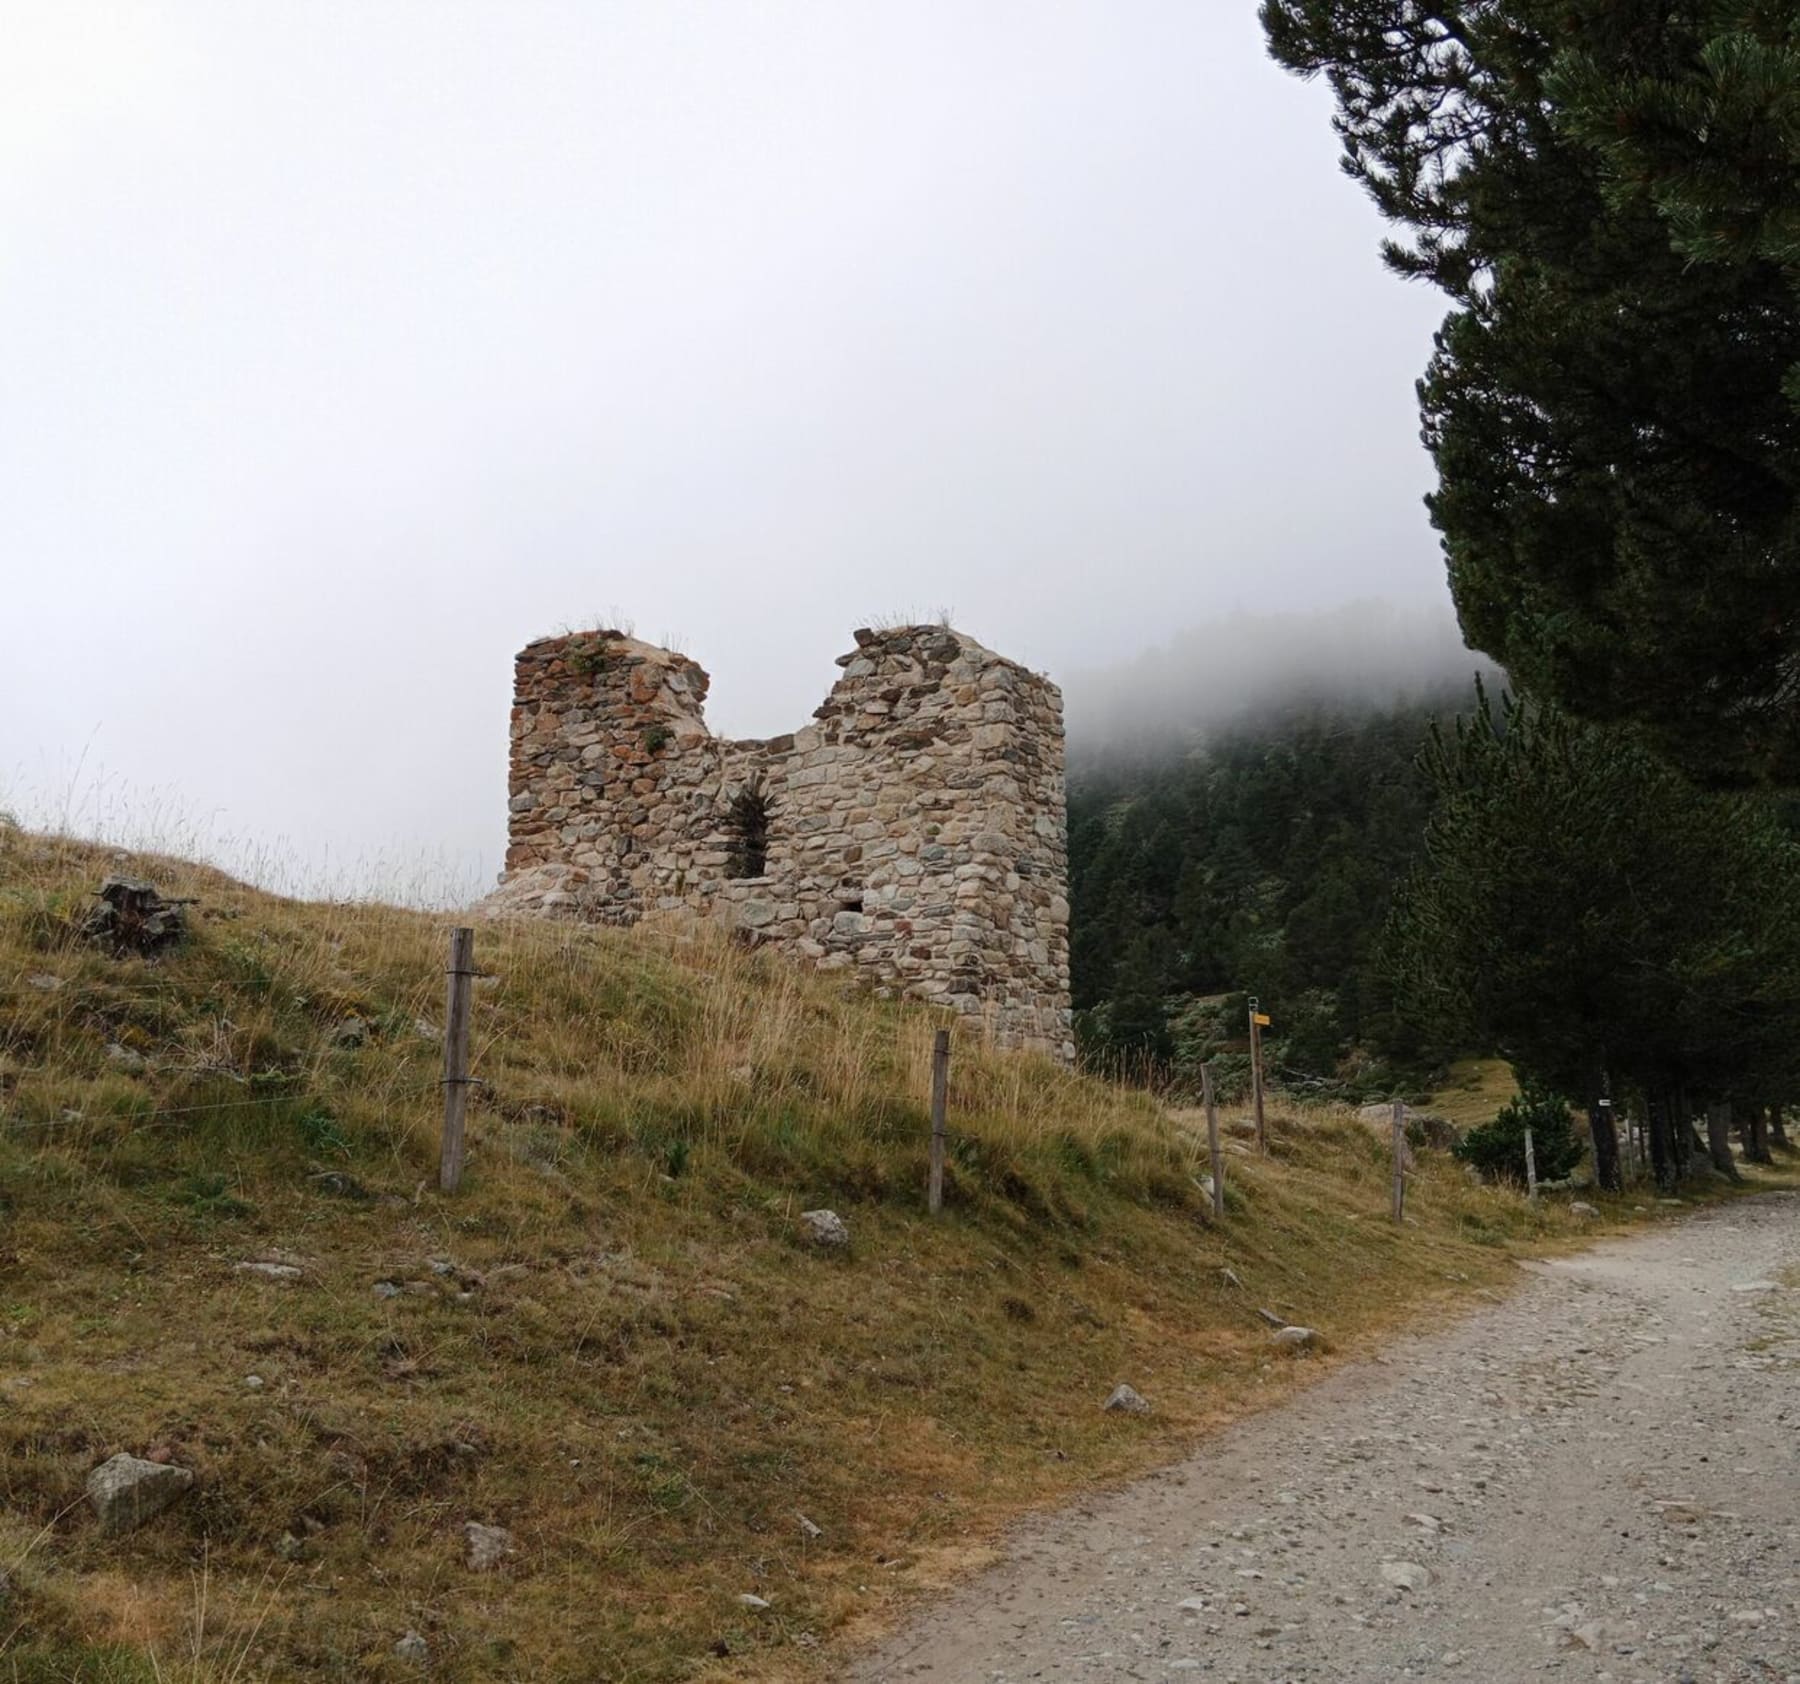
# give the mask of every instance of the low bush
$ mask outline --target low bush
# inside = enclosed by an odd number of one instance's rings
[[[1538,1181],[1561,1181],[1571,1174],[1583,1156],[1583,1147],[1574,1131],[1567,1099],[1529,1080],[1492,1122],[1470,1130],[1454,1148],[1455,1155],[1489,1178],[1524,1185],[1527,1179],[1525,1141],[1526,1129],[1530,1129]]]

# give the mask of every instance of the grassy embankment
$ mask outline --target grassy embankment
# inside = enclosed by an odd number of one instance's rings
[[[189,943],[160,963],[110,959],[75,938],[107,855],[0,829],[0,1571],[0,1679],[96,1681],[415,1678],[393,1643],[416,1630],[441,1681],[828,1677],[844,1643],[889,1621],[911,1593],[969,1568],[1010,1514],[1153,1464],[1333,1359],[1276,1357],[1255,1306],[1322,1328],[1341,1354],[1443,1302],[1504,1281],[1517,1251],[1572,1238],[1575,1222],[1427,1161],[1400,1230],[1386,1222],[1387,1164],[1380,1140],[1350,1120],[1278,1118],[1269,1160],[1233,1141],[1225,1224],[1205,1224],[1195,1139],[1145,1098],[957,1038],[948,1209],[935,1223],[923,1214],[929,1017],[707,939],[519,925],[482,927],[471,1170],[459,1196],[434,1191],[444,920],[390,908],[285,902],[170,860],[131,862],[169,893],[198,895]],[[102,1538],[81,1495],[88,1470],[121,1448],[194,1468],[195,1491],[139,1532]],[[461,1527],[469,1519],[510,1528],[518,1550],[496,1573],[465,1568]],[[826,1204],[851,1226],[847,1253],[810,1248],[795,1218]],[[1103,1415],[1099,1404],[1120,1379],[1153,1400],[1150,1417]],[[237,1268],[259,1258],[299,1263],[285,1284]]]
[[[1441,1088],[1424,1101],[1420,1109],[1448,1120],[1464,1131],[1491,1123],[1516,1094],[1517,1082],[1511,1066],[1504,1058],[1464,1058],[1451,1067]]]

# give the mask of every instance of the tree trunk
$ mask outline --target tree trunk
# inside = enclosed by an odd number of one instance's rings
[[[1591,1105],[1589,1114],[1590,1132],[1594,1152],[1596,1181],[1601,1189],[1612,1192],[1623,1191],[1619,1146],[1612,1106],[1609,1100],[1602,1099]]]
[[[1672,1098],[1668,1088],[1656,1088],[1647,1093],[1646,1104],[1652,1172],[1658,1188],[1667,1191],[1673,1187],[1675,1179],[1675,1164],[1672,1143]]]
[[[1747,1108],[1745,1123],[1745,1155],[1747,1160],[1755,1164],[1772,1165],[1774,1160],[1768,1145],[1766,1129],[1766,1108],[1760,1105],[1754,1105]]]
[[[1741,1179],[1732,1154],[1730,1141],[1731,1109],[1730,1104],[1714,1103],[1707,1107],[1707,1125],[1708,1155],[1715,1170],[1734,1181]]]
[[[1771,1146],[1775,1150],[1790,1153],[1795,1150],[1786,1133],[1784,1112],[1785,1108],[1779,1104],[1770,1108],[1769,1117]]]
[[[1676,1176],[1683,1179],[1689,1174],[1693,1157],[1705,1154],[1706,1147],[1697,1134],[1690,1097],[1684,1086],[1676,1090],[1672,1135],[1672,1153]]]

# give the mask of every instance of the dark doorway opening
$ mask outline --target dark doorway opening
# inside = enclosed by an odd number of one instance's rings
[[[766,874],[768,853],[770,812],[768,799],[759,782],[754,780],[743,787],[731,801],[727,813],[727,829],[731,844],[729,874],[735,878],[759,877]]]

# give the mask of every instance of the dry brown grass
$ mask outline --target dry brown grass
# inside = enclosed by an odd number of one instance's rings
[[[0,1560],[15,1588],[0,1610],[0,1679],[102,1681],[410,1678],[391,1646],[409,1628],[428,1637],[437,1680],[646,1680],[830,1677],[843,1644],[980,1559],[1010,1515],[1154,1463],[1336,1360],[1276,1360],[1253,1310],[1260,1304],[1324,1329],[1341,1355],[1435,1305],[1505,1281],[1518,1249],[1573,1241],[1572,1220],[1427,1162],[1402,1229],[1387,1223],[1383,1145],[1344,1116],[1279,1117],[1270,1159],[1233,1141],[1226,1222],[1203,1221],[1196,1135],[1143,1097],[957,1039],[947,1212],[923,1215],[929,1013],[876,1001],[691,931],[622,935],[528,924],[480,929],[474,1068],[484,1081],[463,1193],[433,1191],[445,920],[386,907],[285,902],[176,861],[133,862],[167,891],[200,896],[192,941],[162,964],[109,960],[70,934],[107,861],[99,850],[0,831]],[[193,1498],[129,1538],[101,1539],[79,1497],[87,1470],[117,1449],[177,1458],[200,1476]],[[470,1519],[509,1526],[519,1551],[497,1574],[464,1569],[459,1528]],[[823,1203],[845,1216],[855,1239],[845,1255],[809,1249],[796,1213]],[[1148,1419],[1105,1417],[1098,1404],[1124,1378],[1155,1402]],[[234,1267],[274,1251],[302,1259],[305,1278],[283,1286]],[[349,1016],[370,1026],[362,1046],[339,1044]]]

